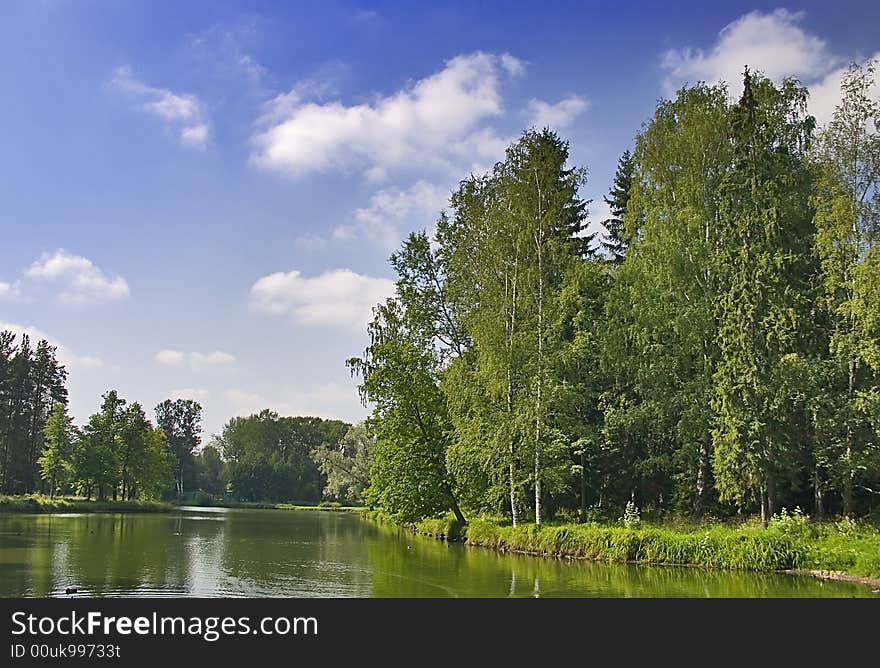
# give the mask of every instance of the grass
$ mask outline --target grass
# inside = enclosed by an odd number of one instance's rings
[[[463,540],[469,544],[504,551],[605,561],[665,565],[681,565],[766,572],[794,570],[819,571],[836,571],[876,580],[880,579],[880,531],[875,527],[846,520],[835,523],[815,523],[798,514],[776,517],[767,530],[754,523],[731,526],[716,524],[692,525],[681,523],[672,526],[660,525],[616,526],[593,523],[549,525],[522,524],[515,527],[493,518],[475,518],[466,526],[460,526],[451,515],[422,521],[412,526],[415,532],[447,540]]]
[[[173,505],[161,502],[136,500],[128,501],[120,501],[106,500],[100,501],[74,497],[53,497],[37,494],[10,496],[0,494],[0,513],[55,513],[74,512],[78,513],[91,512],[169,512]]]

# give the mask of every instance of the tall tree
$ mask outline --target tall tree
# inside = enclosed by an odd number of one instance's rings
[[[823,491],[831,487],[841,493],[844,514],[852,515],[855,486],[877,472],[877,433],[871,425],[871,411],[878,386],[878,366],[870,352],[876,348],[877,330],[871,324],[877,305],[865,299],[876,280],[880,235],[880,100],[871,98],[870,92],[874,84],[876,63],[870,60],[863,66],[853,65],[842,79],[841,100],[828,125],[819,133],[815,154],[815,175],[812,202],[816,208],[816,253],[821,263],[822,277],[822,304],[830,319],[829,359],[824,368],[825,383],[817,391],[818,403],[813,411],[821,437],[817,442],[814,482],[817,508],[821,508]]]
[[[627,149],[619,159],[612,187],[607,197],[602,198],[609,207],[612,217],[601,222],[607,232],[600,245],[609,255],[610,260],[615,264],[620,264],[625,258],[628,244],[625,219],[633,181],[634,161],[632,153]]]
[[[784,475],[793,438],[786,425],[787,416],[780,412],[780,376],[786,356],[801,350],[801,336],[805,325],[811,277],[811,212],[808,203],[810,184],[806,156],[815,120],[806,114],[807,91],[789,79],[779,87],[745,70],[743,96],[732,111],[731,134],[733,166],[721,183],[720,241],[724,272],[721,276],[718,303],[720,360],[716,377],[718,420],[714,433],[716,478],[721,497],[742,504],[753,495],[758,496],[764,525],[776,509],[778,482]]]
[[[718,357],[715,303],[718,294],[720,185],[731,163],[727,91],[721,86],[698,85],[681,89],[673,100],[662,100],[636,141],[627,201],[630,230],[639,227],[626,260],[615,272],[615,284],[609,299],[608,325],[603,338],[603,362],[609,373],[607,436],[609,440],[608,454],[621,462],[618,481],[626,480],[630,490],[619,490],[640,505],[665,497],[700,516],[711,495],[711,426],[714,416],[711,406]],[[673,488],[669,488],[667,471],[678,481]]]

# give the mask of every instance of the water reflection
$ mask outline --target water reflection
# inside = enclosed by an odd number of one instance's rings
[[[183,508],[171,514],[0,515],[0,596],[57,596],[76,586],[78,596],[250,596],[419,597],[688,596],[693,597],[870,596],[870,589],[847,583],[829,583],[807,578],[682,568],[655,568],[530,557],[444,543],[366,522],[351,513]]]

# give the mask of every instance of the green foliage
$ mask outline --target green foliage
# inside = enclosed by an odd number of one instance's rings
[[[624,513],[620,520],[623,526],[631,529],[638,528],[641,522],[641,516],[639,508],[632,501],[628,501]]]
[[[627,149],[619,159],[613,185],[608,195],[604,199],[610,210],[612,217],[601,222],[607,232],[607,236],[601,243],[602,247],[608,254],[611,261],[616,264],[620,264],[625,259],[628,242],[625,220],[632,188],[635,163],[631,152]]]
[[[38,494],[16,496],[0,495],[0,513],[62,513],[73,512],[78,513],[101,512],[167,512],[174,508],[170,504],[146,500],[121,500],[113,501],[109,500],[101,501],[71,497],[49,496]]]
[[[370,483],[370,470],[376,441],[368,434],[363,424],[350,426],[339,443],[333,442],[326,442],[311,452],[311,456],[326,479],[323,496],[333,499],[339,499],[358,504],[363,503],[363,492]]]
[[[320,501],[326,480],[310,454],[321,447],[338,448],[350,425],[339,420],[325,420],[315,417],[283,417],[270,410],[264,410],[257,414],[246,417],[235,417],[228,421],[216,443],[227,464],[228,484],[237,501],[295,501],[316,503]]]
[[[22,334],[16,343],[16,333],[0,330],[0,493],[29,493],[42,489],[51,492],[52,478],[42,479],[39,460],[43,447],[46,421],[55,404],[67,404],[67,392],[65,386],[67,371],[57,360],[56,348],[43,339],[34,346],[28,334]],[[54,472],[60,473],[55,455]]]
[[[158,427],[163,430],[173,453],[175,458],[174,469],[175,490],[178,497],[195,484],[196,476],[194,454],[201,441],[201,405],[194,400],[179,398],[175,400],[166,399],[155,408]]]

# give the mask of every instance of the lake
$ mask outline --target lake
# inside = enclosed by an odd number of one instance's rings
[[[486,549],[442,542],[365,521],[356,513],[310,511],[183,508],[168,514],[0,514],[0,597],[32,597],[65,596],[66,588],[77,587],[77,596],[184,597],[733,597],[871,597],[869,587],[804,577],[684,568],[620,565],[496,553]]]

